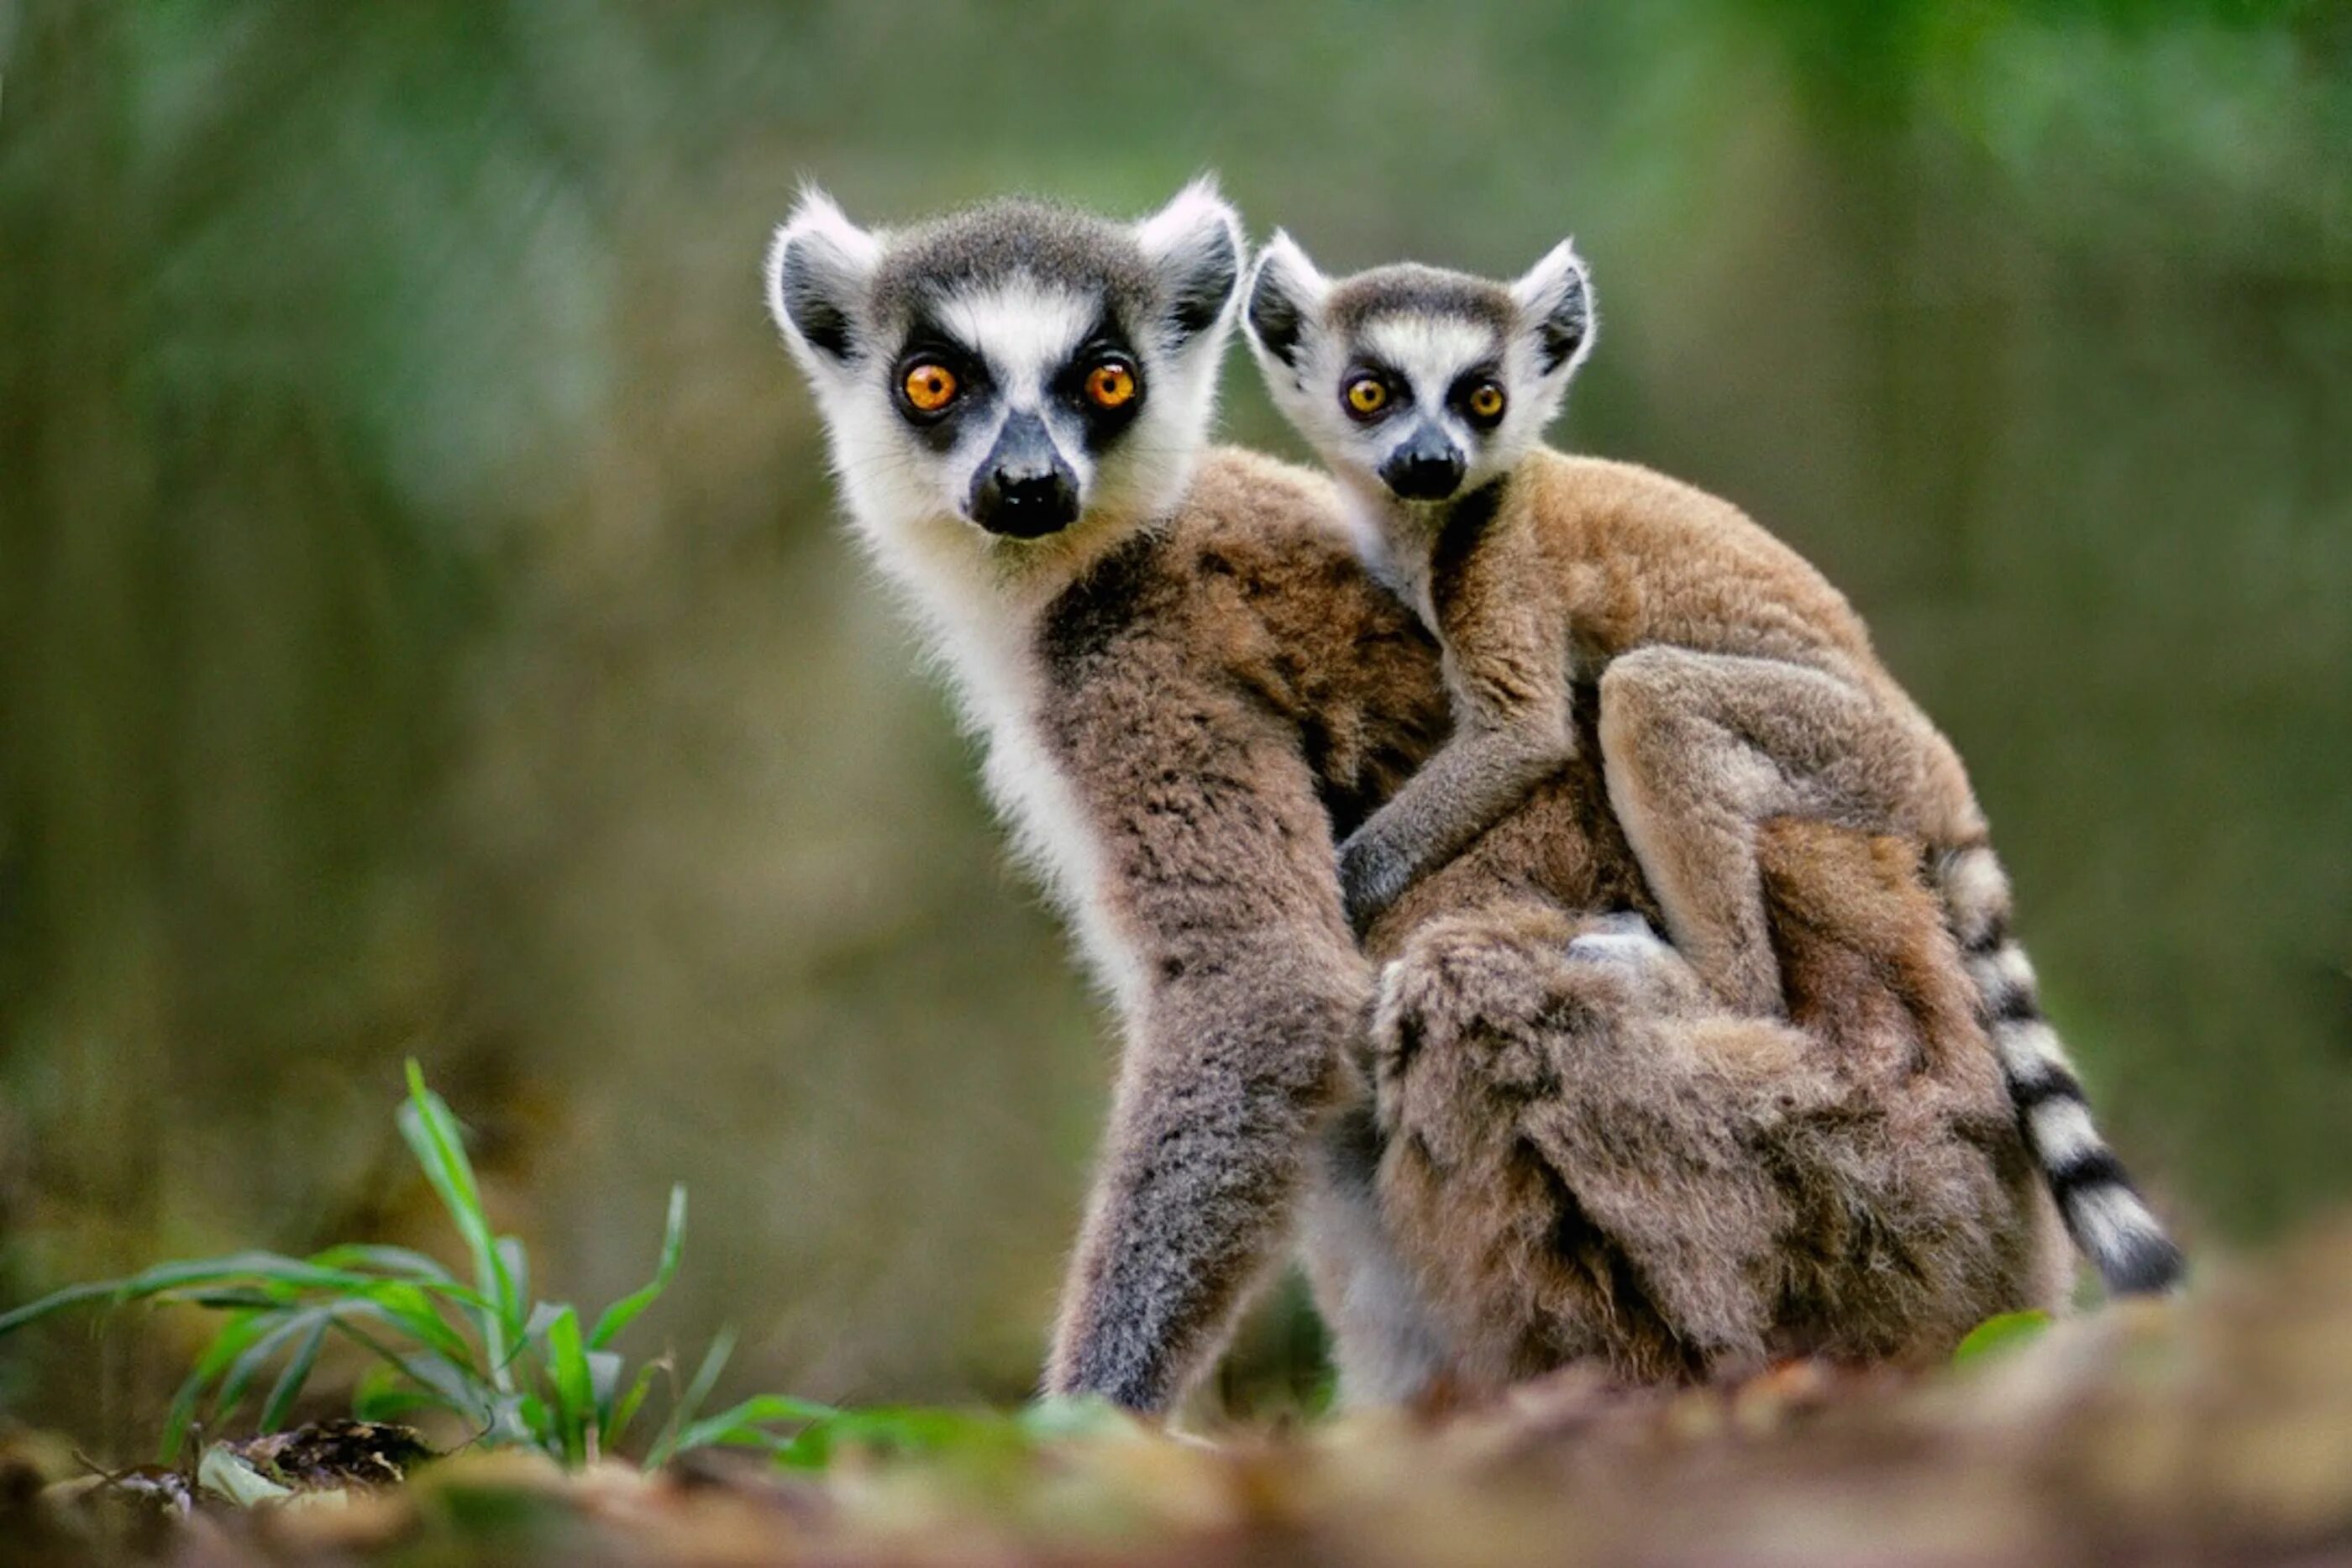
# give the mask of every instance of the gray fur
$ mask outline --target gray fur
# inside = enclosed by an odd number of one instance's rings
[[[1374,318],[1402,315],[1453,316],[1481,325],[1499,336],[1514,330],[1517,312],[1507,288],[1498,284],[1466,274],[1410,263],[1393,265],[1337,282],[1320,310],[1328,329],[1341,335],[1359,335]]]
[[[1161,290],[1130,230],[1097,216],[1057,204],[1028,200],[1003,200],[979,205],[894,233],[873,282],[870,306],[880,319],[902,316],[955,288],[1007,283],[1015,279],[1100,298],[1130,325],[1139,327],[1159,304]]]

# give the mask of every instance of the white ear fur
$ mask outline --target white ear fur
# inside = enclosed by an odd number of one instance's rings
[[[1524,326],[1536,335],[1541,364],[1547,375],[1576,369],[1590,352],[1598,329],[1589,272],[1571,238],[1560,241],[1511,286],[1511,294],[1520,311]]]
[[[1244,314],[1246,335],[1263,363],[1293,368],[1306,326],[1319,311],[1330,287],[1328,280],[1286,231],[1277,230],[1268,242],[1252,273]]]
[[[805,185],[787,221],[776,230],[765,264],[766,298],[771,313],[796,357],[813,371],[839,365],[850,356],[855,322],[849,306],[880,261],[880,236],[855,225],[825,192]]]
[[[1135,225],[1134,234],[1148,263],[1160,277],[1169,306],[1171,327],[1180,346],[1230,319],[1243,256],[1242,231],[1236,212],[1221,195],[1213,175],[1203,175],[1191,183],[1162,208]]]
[[[1169,204],[1135,225],[1137,240],[1148,257],[1156,264],[1181,250],[1213,246],[1218,235],[1233,242],[1237,251],[1239,241],[1239,221],[1234,207],[1222,197],[1214,174],[1203,174],[1187,184]]]

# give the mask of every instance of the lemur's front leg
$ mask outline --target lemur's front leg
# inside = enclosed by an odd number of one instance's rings
[[[1276,1262],[1304,1186],[1318,1132],[1334,1100],[1343,1054],[1353,1048],[1368,1011],[1369,976],[1350,973],[1327,943],[1315,952],[1261,926],[1253,950],[1223,956],[1228,975],[1153,1001],[1126,1048],[1104,1154],[1065,1292],[1045,1384],[1050,1395],[1096,1394],[1146,1415],[1168,1412],[1218,1353],[1249,1295]]]
[[[1108,1132],[1064,1301],[1045,1381],[1050,1394],[1096,1393],[1142,1413],[1165,1413],[1213,1358],[1255,1286],[1267,1276],[1285,1243],[1369,1016],[1371,973],[1342,922],[1327,817],[1293,733],[1262,706],[1192,687],[1179,722],[1139,725],[1132,689],[1101,678],[1078,688],[1058,737],[1100,845],[1105,912],[1126,938],[1136,980],[1125,1009],[1125,1043]]]

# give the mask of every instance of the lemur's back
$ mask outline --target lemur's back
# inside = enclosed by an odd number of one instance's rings
[[[1701,489],[1640,465],[1538,449],[1506,481],[1489,537],[1470,548],[1497,552],[1493,566],[1525,586],[1532,580],[1555,584],[1579,650],[1603,659],[1652,643],[1811,662],[1811,654],[1831,653],[1853,672],[1880,673],[1864,624],[1843,595],[1804,559],[1736,507]],[[1525,549],[1545,557],[1536,576],[1524,575],[1521,561],[1498,559]]]

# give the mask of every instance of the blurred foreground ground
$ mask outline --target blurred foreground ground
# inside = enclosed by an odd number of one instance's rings
[[[2053,1564],[2084,1563],[2352,1563],[2352,1226],[2340,1224],[2256,1271],[2206,1282],[2188,1303],[2139,1303],[2063,1323],[2036,1342],[1918,1380],[1792,1365],[1736,1388],[1612,1395],[1574,1372],[1525,1389],[1503,1406],[1423,1421],[1381,1415],[1212,1447],[1151,1437],[1115,1417],[1063,1440],[972,1443],[924,1460],[845,1455],[822,1478],[796,1479],[708,1455],[650,1479],[615,1466],[573,1482],[515,1456],[461,1457],[427,1467],[404,1489],[302,1511],[207,1512],[159,1544],[178,1563],[1757,1563]],[[1,1563],[75,1560],[74,1527],[44,1517],[26,1447],[0,1508]]]

